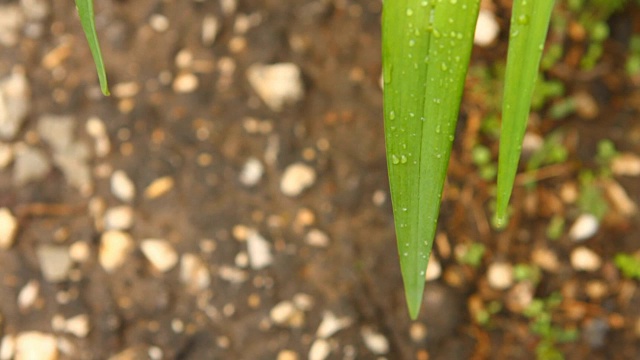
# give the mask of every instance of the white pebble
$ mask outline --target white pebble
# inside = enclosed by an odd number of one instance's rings
[[[107,209],[104,216],[104,225],[107,230],[125,230],[131,228],[133,224],[133,209],[129,206],[118,206]]]
[[[202,39],[203,45],[208,46],[212,46],[217,36],[219,29],[219,22],[217,18],[211,15],[204,16],[202,23],[201,37]]]
[[[329,355],[331,351],[331,347],[327,340],[323,339],[316,339],[313,343],[310,349],[308,357],[309,360],[322,360],[326,359]]]
[[[126,258],[133,248],[133,241],[130,235],[121,231],[111,230],[102,234],[99,255],[99,261],[102,267],[108,272],[112,272],[124,264]]]
[[[168,271],[174,267],[178,260],[178,255],[174,249],[168,241],[160,239],[147,239],[141,242],[141,248],[142,252],[149,262],[157,269],[162,272]]]
[[[4,169],[6,167],[13,161],[14,153],[13,148],[8,144],[0,143],[0,170]]]
[[[288,320],[292,318],[297,310],[293,303],[289,301],[282,301],[272,308],[269,315],[271,320],[276,324],[281,325],[285,324]]]
[[[16,218],[12,215],[11,211],[7,208],[0,208],[0,249],[5,250],[9,249],[14,243],[18,228],[18,223]]]
[[[441,276],[442,272],[442,267],[438,259],[432,253],[429,260],[428,265],[426,272],[425,279],[427,281],[432,281],[437,279]]]
[[[361,335],[364,341],[366,347],[373,353],[377,355],[381,355],[387,353],[389,350],[389,343],[387,338],[383,335],[374,331],[374,330],[368,327],[363,327],[361,330]]]
[[[15,349],[16,345],[16,338],[12,335],[4,335],[0,343],[0,360],[10,360],[14,358]]]
[[[52,283],[59,282],[66,280],[68,273],[71,268],[72,263],[67,246],[61,246],[46,244],[37,247],[36,251],[36,255],[38,259],[43,276],[47,281]]]
[[[205,263],[195,254],[186,253],[181,256],[180,277],[181,282],[185,284],[190,291],[205,290],[210,284],[210,273]]]
[[[324,312],[322,321],[319,326],[316,332],[316,336],[319,338],[323,338],[325,339],[330,337],[339,331],[346,328],[352,324],[353,320],[348,317],[343,317],[339,318],[334,315],[331,311]]]
[[[165,16],[161,14],[154,14],[150,16],[149,23],[152,29],[159,33],[164,32],[169,29],[169,19]]]
[[[124,171],[120,170],[115,170],[111,177],[110,183],[111,191],[115,197],[122,201],[130,202],[134,199],[136,191],[135,190],[135,186],[133,182]]]
[[[258,159],[251,157],[245,163],[239,177],[241,183],[246,186],[249,187],[255,186],[260,180],[264,172],[264,167],[262,163]]]
[[[591,214],[581,214],[576,220],[571,227],[569,231],[569,237],[575,241],[583,241],[594,236],[597,232],[599,228],[599,221],[597,217]]]
[[[277,358],[276,360],[298,360],[299,358],[297,353],[291,350],[285,349],[286,350],[282,350],[278,353]]]
[[[583,271],[592,272],[597,270],[601,267],[602,261],[599,255],[593,251],[585,247],[578,247],[572,251],[570,257],[570,261],[574,269],[579,271]]]
[[[30,280],[20,291],[17,298],[17,302],[19,309],[24,311],[32,306],[35,302],[38,296],[40,288],[39,282],[35,280]]]
[[[87,336],[90,330],[89,317],[85,314],[80,314],[65,320],[64,331],[73,335],[79,338],[83,338]]]
[[[640,156],[636,155],[632,153],[624,153],[617,156],[612,160],[611,164],[611,168],[613,173],[618,176],[640,176]]]
[[[306,235],[304,239],[306,243],[312,246],[317,247],[328,247],[330,240],[328,235],[322,231],[318,229],[311,229]]]
[[[190,93],[196,90],[199,85],[199,81],[197,76],[192,73],[188,72],[182,72],[175,77],[173,84],[173,90],[177,93]]]
[[[249,255],[249,259],[250,265],[252,269],[257,270],[262,269],[270,265],[273,261],[273,257],[271,253],[270,246],[269,242],[256,231],[251,231],[248,235],[246,240],[247,242],[247,250]]]
[[[495,41],[500,30],[498,22],[496,20],[495,15],[491,11],[482,9],[479,13],[476,25],[476,28],[474,36],[474,44],[481,46],[487,46],[491,44]]]
[[[69,254],[72,260],[79,263],[86,262],[84,261],[88,260],[91,254],[91,250],[89,244],[84,241],[77,241],[70,245]]]
[[[316,171],[311,167],[302,163],[295,163],[288,166],[285,170],[280,183],[280,188],[283,194],[291,197],[299,195],[306,189],[313,185],[316,179]]]
[[[54,360],[58,359],[59,353],[58,355],[57,342],[55,336],[48,334],[35,331],[19,333],[16,340],[16,345],[15,360]]]
[[[415,322],[411,324],[410,331],[410,336],[412,340],[416,343],[420,343],[423,342],[426,337],[427,337],[428,333],[427,327],[423,324],[418,322]]]
[[[168,176],[159,178],[155,179],[152,183],[147,186],[144,193],[145,198],[150,199],[154,199],[159,197],[165,194],[171,190],[174,186],[174,179]]]
[[[249,67],[247,71],[247,77],[250,84],[259,96],[270,109],[274,111],[280,111],[285,104],[295,102],[301,99],[304,95],[304,90],[302,82],[300,69],[294,63],[281,63],[272,65],[255,64]]]
[[[513,283],[513,272],[511,264],[503,262],[495,262],[490,265],[487,271],[487,278],[490,286],[495,289],[500,290],[504,290],[510,287]]]
[[[107,156],[111,149],[111,144],[108,135],[106,127],[103,121],[97,117],[92,117],[88,119],[85,127],[87,132],[94,140],[94,145],[95,153],[97,157],[102,157]]]

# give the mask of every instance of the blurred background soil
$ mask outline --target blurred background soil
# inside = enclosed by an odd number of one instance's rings
[[[606,15],[574,12],[560,0],[549,39],[548,58],[524,147],[525,152],[512,201],[512,223],[501,233],[491,228],[501,74],[507,47],[510,1],[483,1],[483,29],[489,36],[474,49],[421,315],[415,323],[408,319],[397,257],[383,143],[380,38],[381,0],[282,0],[110,0],[96,2],[96,21],[112,91],[111,97],[103,97],[72,1],[0,0],[0,359],[38,359],[516,359],[553,358],[562,354],[568,359],[640,359],[639,220],[637,205],[640,195],[640,74],[634,71],[640,11],[635,2]],[[585,22],[584,13],[607,27],[604,39]]]

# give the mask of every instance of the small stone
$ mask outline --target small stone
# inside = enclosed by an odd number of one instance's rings
[[[0,139],[7,140],[14,140],[26,118],[30,105],[28,80],[22,70],[17,71],[13,71],[11,75],[1,80],[0,81]],[[0,44],[4,34],[2,30],[4,21],[9,21],[6,19],[3,20],[6,9],[14,7],[0,6]]]
[[[85,314],[81,314],[65,320],[64,331],[73,335],[79,338],[85,338],[88,334],[90,330],[89,316]]]
[[[306,243],[312,246],[317,247],[328,247],[330,240],[328,235],[322,231],[318,229],[311,229],[306,235],[304,239]]]
[[[584,91],[581,91],[573,96],[573,100],[576,107],[576,111],[579,116],[585,119],[591,120],[598,116],[599,112],[599,108],[597,103],[595,99],[589,93]]]
[[[302,82],[300,69],[294,63],[281,63],[272,65],[256,64],[249,67],[247,71],[247,77],[251,85],[258,95],[271,110],[280,112],[285,104],[295,102],[301,99],[304,95],[304,90]]]
[[[38,281],[34,280],[30,280],[20,291],[18,294],[17,302],[19,309],[23,311],[29,308],[34,304],[37,299],[40,289],[40,285]]]
[[[131,228],[133,224],[133,208],[129,206],[123,206],[117,206],[107,209],[104,215],[104,225],[107,230],[125,230]]]
[[[366,347],[374,354],[379,355],[386,354],[389,350],[389,343],[387,338],[383,335],[374,331],[374,330],[368,327],[363,327],[361,330],[361,335],[364,341]]]
[[[204,290],[210,285],[210,273],[204,262],[195,254],[186,253],[181,256],[180,279],[182,283],[186,285],[189,290],[193,291]]]
[[[272,256],[269,242],[256,231],[251,231],[247,237],[247,249],[249,256],[250,265],[252,269],[257,270],[262,269],[270,265],[273,261],[273,256]]]
[[[159,197],[165,194],[171,190],[175,184],[173,178],[166,176],[157,179],[152,182],[145,190],[144,194],[145,198],[150,199],[154,199]]]
[[[493,43],[496,39],[500,30],[499,25],[495,17],[494,13],[488,10],[482,9],[479,13],[476,25],[476,28],[474,36],[474,44],[484,47],[488,46]]]
[[[247,272],[237,268],[229,266],[224,266],[220,266],[218,273],[219,277],[224,280],[234,284],[239,284],[245,282],[248,278]]]
[[[272,308],[270,312],[270,318],[275,324],[282,325],[286,324],[288,320],[292,318],[297,310],[293,303],[290,301],[282,301]]]
[[[0,360],[10,360],[14,358],[15,349],[16,345],[16,341],[15,336],[11,335],[4,335],[0,343]]]
[[[54,161],[56,165],[63,173],[67,183],[79,190],[87,196],[92,189],[92,181],[91,172],[87,162],[89,151],[88,147],[84,144],[80,143],[74,143],[72,147],[63,153],[54,153]]]
[[[537,248],[532,251],[531,259],[533,263],[541,268],[546,271],[552,272],[556,272],[560,269],[560,264],[556,254],[552,250],[545,248]]]
[[[133,182],[123,170],[117,170],[112,174],[110,183],[111,191],[120,201],[130,202],[134,199],[136,191],[135,186]]]
[[[15,360],[57,360],[59,356],[57,346],[57,342],[55,336],[37,331],[30,331],[18,334],[16,342]]]
[[[495,289],[500,290],[504,290],[510,287],[513,283],[513,272],[512,265],[507,263],[501,262],[495,262],[490,265],[487,271],[487,278],[490,286]]]
[[[73,143],[75,126],[75,120],[72,116],[64,115],[63,116],[46,114],[40,117],[37,126],[37,130],[40,137],[53,148],[54,152],[61,152],[66,150]]]
[[[18,146],[16,149],[16,153],[14,165],[13,181],[15,185],[20,186],[33,181],[37,181],[42,179],[49,173],[51,166],[47,158],[41,150],[25,146]]]
[[[577,242],[583,241],[590,238],[596,234],[599,228],[599,221],[597,217],[591,214],[581,214],[576,220],[571,227],[569,231],[569,237],[573,240]]]
[[[428,333],[427,331],[427,327],[423,324],[418,322],[415,322],[411,324],[410,331],[410,336],[413,342],[418,343],[422,343],[426,338]]]
[[[7,167],[13,160],[14,156],[14,152],[12,147],[8,144],[0,143],[0,170],[1,170]]]
[[[264,172],[264,167],[258,159],[251,157],[247,161],[244,165],[239,178],[241,183],[246,186],[249,187],[255,186],[260,180]]]
[[[581,332],[582,337],[583,337],[592,349],[598,349],[603,347],[607,342],[607,334],[610,329],[610,327],[606,319],[601,317],[597,317],[599,318],[590,319],[586,321]]]
[[[441,276],[442,272],[442,267],[438,259],[431,253],[426,272],[425,279],[427,281],[432,281],[437,279]]]
[[[54,283],[66,280],[72,265],[72,261],[67,247],[54,245],[44,244],[46,245],[40,245],[36,250],[36,254],[38,258],[43,276],[48,282]]]
[[[180,72],[175,78],[173,84],[173,88],[174,92],[179,93],[190,93],[196,90],[199,85],[199,81],[197,76],[192,73],[188,72]]]
[[[310,311],[312,308],[314,303],[314,299],[309,295],[304,293],[298,293],[294,295],[292,299],[295,306],[299,309],[305,311]]]
[[[614,158],[611,163],[611,169],[615,176],[640,176],[640,156],[632,153],[622,153]]]
[[[51,13],[51,9],[48,1],[44,0],[21,0],[20,2],[21,8],[27,19],[34,21],[43,21]]]
[[[88,260],[91,254],[91,250],[89,244],[84,241],[77,241],[70,245],[69,254],[71,258],[74,262],[82,263]]]
[[[152,29],[153,29],[157,32],[161,33],[166,31],[168,30],[170,25],[169,20],[167,17],[161,14],[154,14],[150,16],[149,23]]]
[[[157,269],[162,272],[167,272],[175,266],[178,260],[178,255],[170,243],[165,240],[159,239],[147,239],[141,242],[141,250],[149,262]]]
[[[334,315],[331,311],[324,312],[322,321],[319,326],[316,332],[316,336],[319,338],[325,338],[325,339],[330,337],[339,331],[346,328],[352,324],[353,320],[348,317],[343,317],[339,318]]]
[[[299,358],[297,353],[291,350],[282,350],[278,353],[277,358],[277,360],[298,360]]]
[[[324,339],[317,339],[312,343],[308,356],[308,360],[324,360],[328,357],[331,352],[331,347],[328,341]]]
[[[607,196],[611,202],[614,208],[621,214],[625,216],[629,217],[633,215],[637,212],[637,208],[636,204],[629,196],[623,187],[619,183],[614,180],[608,180],[605,184],[605,191]]]
[[[17,234],[18,228],[18,222],[11,212],[8,208],[0,208],[0,250],[6,250],[13,246]]]
[[[111,273],[124,264],[128,255],[133,249],[134,244],[130,235],[121,231],[111,230],[102,234],[99,255],[99,261],[101,265],[107,272]]]
[[[591,250],[583,246],[577,248],[572,251],[570,257],[570,261],[572,265],[575,270],[582,271],[593,272],[597,270],[601,267],[602,261],[598,254]]]
[[[311,167],[302,163],[295,163],[288,166],[285,170],[280,183],[280,188],[283,194],[292,197],[299,195],[306,189],[313,185],[316,179],[316,171]]]
[[[108,135],[106,127],[103,121],[97,117],[92,117],[88,119],[85,127],[87,132],[94,140],[94,145],[95,153],[97,157],[103,157],[109,154],[111,148],[111,144]]]
[[[213,45],[217,36],[219,29],[220,25],[218,19],[212,15],[208,15],[204,17],[202,22],[201,37],[203,45],[208,46]]]

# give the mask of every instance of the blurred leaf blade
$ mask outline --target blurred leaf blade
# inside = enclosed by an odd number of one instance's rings
[[[425,274],[435,234],[442,193],[458,116],[461,98],[468,67],[480,0],[438,1],[397,0],[385,3],[383,14],[383,64],[384,86],[385,137],[391,192],[400,262],[410,316],[415,320],[419,311],[424,290]]]
[[[93,0],[77,0],[75,1],[82,27],[88,42],[96,67],[102,93],[107,96],[110,95],[105,68],[101,52],[96,29],[94,17]]]
[[[554,4],[554,0],[517,0],[513,3],[503,102],[503,117],[500,141],[497,187],[497,201],[494,222],[497,227],[502,227],[506,225],[508,205],[511,196],[520,156],[534,89],[538,74],[541,57],[551,18],[551,14]]]

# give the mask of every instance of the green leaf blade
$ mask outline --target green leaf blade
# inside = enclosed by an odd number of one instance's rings
[[[498,228],[506,225],[508,205],[514,184],[524,136],[526,129],[533,91],[538,74],[538,70],[554,4],[554,0],[516,0],[513,5],[505,81],[503,104],[503,117],[500,141],[497,186],[497,201],[494,223]]]
[[[383,53],[385,136],[391,193],[400,261],[408,307],[411,318],[417,317],[421,305],[425,281],[425,274],[436,230],[441,198],[467,70],[473,41],[473,36],[480,0],[421,1],[409,0],[398,0],[384,4],[383,19]]]
[[[105,68],[101,52],[96,30],[94,18],[93,0],[75,0],[76,5],[79,15],[82,27],[88,42],[97,71],[102,93],[107,96],[110,95]]]

